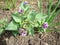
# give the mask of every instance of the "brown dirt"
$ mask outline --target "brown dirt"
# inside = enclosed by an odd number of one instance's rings
[[[0,39],[0,41],[1,42],[0,45],[60,45],[60,33],[57,32],[50,32],[50,33],[36,34],[34,36],[26,36],[26,37],[22,37],[22,36],[16,36],[16,37],[11,36],[9,37],[10,33],[8,33],[8,35],[6,33],[5,36],[2,37],[2,39]],[[3,40],[4,39],[4,40]]]

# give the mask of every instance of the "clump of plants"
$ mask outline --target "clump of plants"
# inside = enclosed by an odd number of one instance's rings
[[[38,0],[38,5],[39,11],[37,11],[31,8],[33,6],[29,4],[30,3],[26,1],[22,1],[21,6],[20,4],[19,10],[13,13],[12,14],[12,20],[7,26],[5,29],[6,30],[12,31],[12,32],[15,36],[19,34],[23,36],[30,35],[34,35],[35,31],[36,32],[40,33],[47,32],[49,31],[48,27],[52,26],[52,22],[56,16],[57,16],[60,11],[59,9],[56,13],[57,6],[58,7],[60,3],[60,2],[57,3],[55,8],[51,13],[52,1],[53,0],[49,0],[49,7],[47,9],[47,13],[44,13],[43,11],[42,4],[42,0]]]

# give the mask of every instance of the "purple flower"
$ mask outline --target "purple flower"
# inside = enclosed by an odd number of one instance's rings
[[[21,33],[22,36],[26,36],[26,33],[24,32]]]
[[[48,23],[46,21],[43,25],[44,30],[46,28],[48,28]]]
[[[24,4],[29,4],[28,1],[25,1]]]
[[[19,9],[18,13],[19,11],[19,13],[23,13],[23,9]]]

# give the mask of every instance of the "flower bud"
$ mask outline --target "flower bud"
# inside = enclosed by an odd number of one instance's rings
[[[22,36],[26,36],[26,33],[24,32],[21,33]]]
[[[19,13],[23,13],[23,9],[19,9],[18,13],[19,11]]]
[[[48,23],[46,21],[43,25],[44,30],[46,28],[48,28]]]
[[[24,3],[25,5],[30,3],[27,2],[29,1],[25,1]]]

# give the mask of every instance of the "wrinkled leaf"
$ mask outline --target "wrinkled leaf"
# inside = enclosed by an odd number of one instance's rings
[[[14,13],[16,14],[12,14],[12,18],[13,18],[15,22],[20,22],[21,20],[19,14],[20,13]]]
[[[12,22],[7,26],[5,30],[9,30],[16,31],[18,28],[18,23],[17,25],[14,21],[10,21]]]
[[[40,13],[38,14],[37,14],[35,18],[39,23],[44,22],[45,22],[45,20],[47,16],[47,15],[42,14],[44,13]]]
[[[38,12],[32,11],[31,10],[27,16],[27,19],[30,21],[34,21],[35,19],[35,17],[37,13]]]

